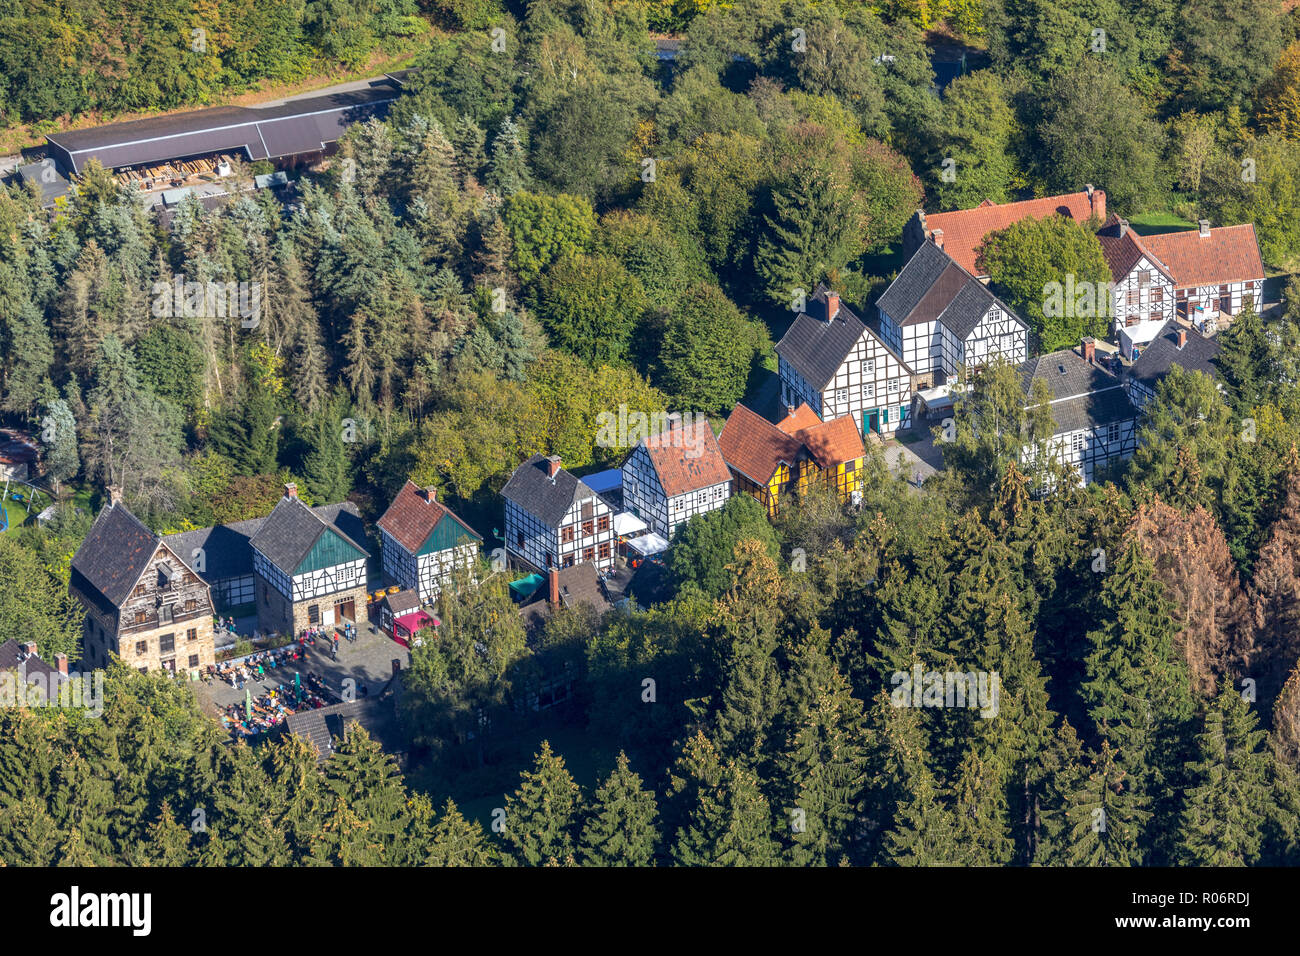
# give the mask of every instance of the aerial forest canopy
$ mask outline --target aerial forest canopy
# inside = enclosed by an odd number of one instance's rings
[[[204,105],[263,83],[290,83],[412,43],[416,70],[385,119],[355,124],[326,163],[297,175],[292,205],[252,188],[213,209],[187,197],[164,227],[111,172],[92,162],[51,215],[34,187],[0,192],[0,418],[43,435],[46,476],[81,507],[0,535],[0,633],[78,658],[82,621],[68,596],[69,564],[109,484],[153,531],[175,532],[266,515],[292,480],[306,503],[354,501],[371,522],[408,479],[436,490],[487,537],[501,523],[500,489],[520,462],[540,452],[579,472],[617,467],[627,452],[596,441],[601,412],[681,410],[721,418],[771,379],[794,297],[828,280],[864,319],[901,264],[900,235],[910,216],[1095,186],[1130,220],[1252,223],[1271,272],[1300,269],[1300,17],[1269,0],[946,0],[926,2],[327,0],[215,3],[16,0],[0,12],[0,125],[48,129],[93,116]],[[1064,479],[1046,496],[1021,466],[1022,437],[1037,428],[1011,368],[995,364],[979,378],[938,473],[918,489],[870,448],[856,507],[810,492],[772,520],[744,495],[686,525],[643,605],[603,619],[570,608],[530,638],[500,576],[439,599],[444,628],[410,656],[400,713],[415,762],[403,776],[364,731],[351,730],[322,770],[301,740],[230,746],[181,683],[114,665],[103,718],[0,707],[0,862],[124,864],[835,864],[1280,865],[1300,860],[1300,284],[1273,316],[1245,315],[1221,335],[1220,378],[1173,369],[1147,408],[1134,458],[1084,489]],[[987,252],[994,288],[1055,348],[1099,330],[1046,317],[1033,290],[1066,272],[1106,279],[1088,230],[1066,224],[1004,232]],[[257,323],[155,307],[173,280],[253,284],[265,293]],[[900,674],[996,674],[997,696],[980,707],[899,706]],[[577,688],[562,721],[530,724],[513,701],[558,668]],[[970,68],[938,90],[935,51],[940,36],[967,49]],[[657,60],[654,35],[679,36],[674,60]],[[489,824],[498,807],[512,823],[501,836]]]

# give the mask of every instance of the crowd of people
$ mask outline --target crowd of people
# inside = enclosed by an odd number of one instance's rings
[[[303,661],[306,657],[305,645],[299,644],[272,650],[258,652],[238,660],[209,666],[202,676],[203,681],[221,680],[237,688],[243,688],[246,682],[262,680],[271,671]]]
[[[300,685],[280,683],[274,688],[250,701],[230,703],[220,717],[222,726],[236,738],[246,738],[270,731],[282,723],[295,712],[306,709],[318,709],[328,705],[332,695],[320,677],[312,672],[301,677]]]

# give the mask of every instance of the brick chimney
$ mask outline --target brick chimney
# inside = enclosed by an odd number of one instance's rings
[[[1198,222],[1199,237],[1206,238],[1210,236],[1210,223],[1208,219],[1200,219]]]
[[[561,457],[553,455],[545,459],[546,471],[548,476],[553,480],[561,468]]]
[[[940,249],[944,249],[944,231],[941,229],[934,229],[932,232],[932,240],[935,246]]]
[[[110,505],[116,505],[121,502],[122,492],[121,486],[117,484],[110,484],[105,488]]]
[[[429,503],[433,503],[437,500],[436,498],[437,490],[435,486],[427,486],[421,490],[422,497]]]
[[[828,321],[833,319],[838,315],[840,308],[840,298],[838,293],[828,292],[826,296],[827,316]]]
[[[552,567],[548,572],[548,599],[551,605],[555,607],[559,605],[560,598],[559,581],[559,574],[557,568]]]
[[[284,498],[292,498],[296,499],[298,496],[298,489],[296,483],[291,482],[284,484]]]
[[[36,656],[38,647],[35,642],[28,641],[21,644],[20,646],[20,650],[23,655],[23,659],[30,657]]]
[[[1085,360],[1090,364],[1095,364],[1096,358],[1095,341],[1093,337],[1086,336],[1081,339],[1080,353]]]
[[[1180,350],[1185,347],[1187,339],[1187,330],[1181,327],[1177,329],[1177,348]]]
[[[60,674],[67,675],[68,671],[68,659],[66,653],[57,653],[54,658],[54,662],[57,669]]]

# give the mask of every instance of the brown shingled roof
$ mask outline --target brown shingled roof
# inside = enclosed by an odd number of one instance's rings
[[[1095,189],[1090,199],[1086,191],[1003,204],[992,204],[988,199],[975,208],[944,213],[927,214],[925,218],[927,237],[937,228],[943,231],[943,250],[975,277],[985,275],[977,264],[978,253],[986,235],[1026,218],[1042,219],[1054,214],[1063,214],[1081,222],[1086,221],[1095,211],[1100,219],[1105,219],[1105,192]]]
[[[800,441],[738,402],[727,421],[717,441],[727,464],[756,483],[765,484],[769,481],[780,463],[793,464],[804,450]]]
[[[1209,229],[1209,236],[1201,236],[1198,229],[1146,236],[1142,242],[1168,265],[1176,286],[1185,288],[1264,278],[1264,270],[1253,223]]]
[[[379,527],[387,532],[410,553],[418,553],[442,519],[448,516],[463,527],[469,536],[479,540],[479,535],[440,502],[427,500],[422,489],[408,479],[378,522]]]
[[[668,429],[643,441],[665,494],[670,497],[728,482],[731,476],[722,452],[707,420],[701,417],[688,427],[676,422]]]

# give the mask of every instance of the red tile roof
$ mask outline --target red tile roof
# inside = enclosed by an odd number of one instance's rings
[[[800,404],[797,408],[789,411],[788,415],[776,424],[778,428],[790,435],[796,435],[799,430],[816,426],[821,424],[821,420],[806,402]]]
[[[1097,234],[1097,238],[1112,274],[1112,281],[1119,282],[1129,274],[1142,257],[1146,257],[1172,281],[1173,277],[1168,266],[1145,244],[1143,239],[1125,224],[1124,234],[1120,235],[1120,218],[1112,214]]]
[[[1169,267],[1175,284],[1179,288],[1215,285],[1232,282],[1264,279],[1264,270],[1253,223],[1209,229],[1209,236],[1201,236],[1198,229],[1142,237],[1142,242]]]
[[[807,405],[803,404],[795,413],[778,423],[778,427],[797,438],[803,444],[820,468],[830,468],[846,462],[858,460],[865,456],[865,450],[861,435],[852,417],[847,415],[823,423]],[[811,415],[811,424],[807,419]]]
[[[643,440],[652,463],[666,495],[671,497],[731,481],[731,475],[710,425],[706,419],[700,418],[690,425],[684,426],[678,423],[655,436]]]
[[[1094,190],[1091,199],[1086,191],[1003,204],[993,204],[987,200],[976,208],[943,213],[926,214],[925,219],[926,238],[931,238],[935,229],[943,230],[943,250],[971,274],[979,277],[987,274],[977,265],[978,253],[987,235],[1026,218],[1042,219],[1054,214],[1063,214],[1083,223],[1095,212],[1100,220],[1106,219],[1105,194],[1103,190]]]
[[[767,484],[781,463],[792,464],[797,461],[804,447],[801,442],[738,402],[727,420],[717,441],[727,464],[758,484]]]
[[[447,516],[458,523],[476,540],[481,537],[440,502],[426,500],[422,489],[408,480],[378,522],[379,527],[388,533],[409,552],[417,554],[436,526]]]

